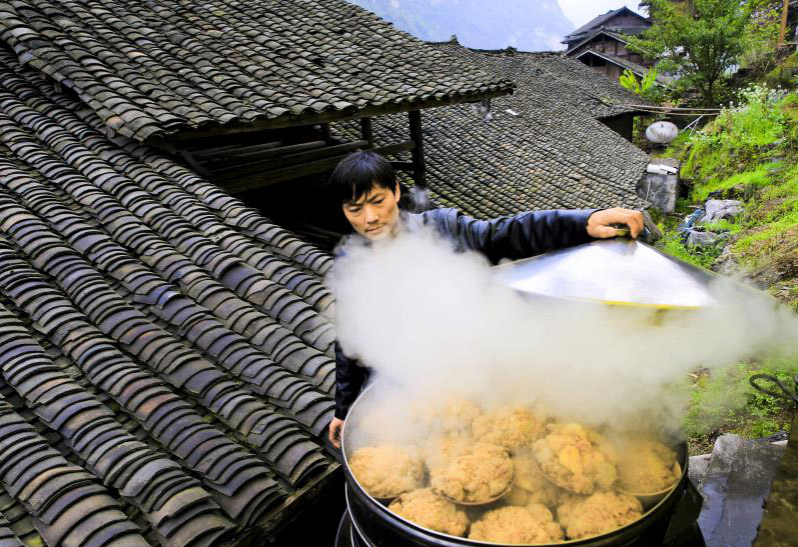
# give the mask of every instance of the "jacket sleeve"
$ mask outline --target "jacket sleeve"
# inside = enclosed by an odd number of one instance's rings
[[[348,412],[349,408],[359,394],[369,376],[369,369],[359,364],[357,360],[351,358],[345,355],[338,342],[336,340],[335,347],[336,369],[335,418],[345,419]]]
[[[493,263],[497,263],[502,259],[516,260],[533,256],[554,250],[592,241],[593,239],[587,232],[587,220],[596,209],[587,210],[558,210],[538,211],[521,213],[511,217],[505,217],[488,220],[477,220],[452,209],[447,215],[447,229],[460,245],[467,249],[475,250],[482,253]]]

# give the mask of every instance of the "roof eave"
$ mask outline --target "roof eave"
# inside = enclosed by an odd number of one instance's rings
[[[263,131],[343,121],[368,117],[387,115],[472,102],[512,94],[517,87],[509,81],[498,89],[443,98],[366,107],[356,111],[344,110],[298,115],[286,115],[275,118],[261,119],[243,123],[233,123],[222,125],[208,125],[196,128],[184,129],[168,134],[164,133],[156,134],[145,140],[145,144],[150,144],[160,147],[167,147],[171,144],[214,136],[238,135]]]
[[[597,36],[601,34],[604,34],[625,44],[625,45],[629,43],[621,37],[621,33],[616,33],[617,35],[611,35],[610,32],[613,32],[604,28],[600,28],[582,40],[582,41],[568,49],[565,53],[567,55],[573,51],[577,49]]]
[[[647,112],[636,108],[630,107],[629,109],[622,112],[620,112],[606,116],[598,116],[595,118],[599,121],[607,121],[626,116],[630,114],[634,116],[643,115],[647,114]]]
[[[574,41],[574,38],[587,33],[600,26],[606,21],[624,12],[627,12],[637,17],[641,20],[651,23],[651,19],[636,12],[625,6],[623,6],[616,10],[611,10],[604,14],[599,15],[584,25],[565,37],[563,43],[570,41]]]
[[[625,63],[621,60],[611,55],[600,52],[590,49],[586,49],[586,50],[572,58],[578,59],[587,54],[592,54],[616,65],[622,68],[631,70],[635,74],[643,78],[646,74],[646,68],[640,65],[636,65],[635,63],[627,62]],[[663,81],[660,76],[657,76],[656,83],[661,86],[670,89],[672,89],[668,82]]]

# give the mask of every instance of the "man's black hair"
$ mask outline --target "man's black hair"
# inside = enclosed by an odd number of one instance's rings
[[[357,151],[346,156],[336,167],[328,179],[325,186],[333,198],[341,204],[358,200],[375,186],[389,189],[393,192],[397,183],[395,172],[389,161],[377,153],[370,151]]]

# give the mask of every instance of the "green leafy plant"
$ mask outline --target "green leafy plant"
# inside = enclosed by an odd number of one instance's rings
[[[761,373],[769,374],[778,378],[786,385],[794,385],[792,378],[798,371],[798,362],[781,357],[771,357],[762,362],[739,363],[709,372],[701,373],[691,388],[689,408],[683,423],[686,433],[695,440],[710,435],[714,430],[740,434],[746,437],[757,438],[765,437],[789,428],[790,406],[786,400],[764,394],[752,388],[749,381],[753,375]]]
[[[652,67],[646,73],[640,81],[637,77],[630,69],[625,69],[623,73],[619,78],[620,85],[630,91],[638,95],[643,95],[654,86],[656,82],[657,72],[656,68]]]
[[[636,75],[629,69],[625,69],[619,78],[619,82],[621,86],[630,91],[637,94],[641,94],[641,87]]]

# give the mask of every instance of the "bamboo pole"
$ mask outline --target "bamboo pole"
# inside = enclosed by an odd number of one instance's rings
[[[785,37],[788,18],[789,4],[789,0],[783,0],[783,7],[781,24],[778,43],[778,47],[783,46]]]

